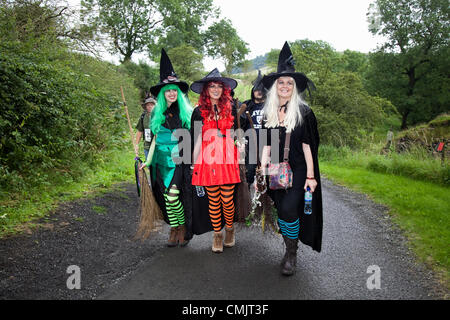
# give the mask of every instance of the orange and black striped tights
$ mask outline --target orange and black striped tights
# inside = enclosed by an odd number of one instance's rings
[[[228,228],[233,228],[233,223],[235,208],[233,198],[235,184],[231,185],[209,186],[205,186],[209,201],[209,213],[213,228],[215,232],[220,232],[222,223],[222,208],[225,219],[225,223]]]

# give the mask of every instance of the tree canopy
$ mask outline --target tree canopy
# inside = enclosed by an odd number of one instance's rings
[[[112,41],[107,41],[111,53],[120,55],[123,61],[129,61],[133,54],[139,52],[148,52],[159,57],[160,47],[164,46],[168,49],[184,44],[188,44],[201,51],[202,45],[201,27],[205,24],[210,16],[215,17],[218,9],[213,6],[212,0],[81,0],[83,19],[88,24],[97,26],[100,31],[109,37]]]
[[[244,60],[245,56],[249,51],[248,44],[239,37],[236,30],[229,19],[223,19],[211,25],[205,33],[205,45],[207,54],[212,57],[222,59],[225,65],[226,73],[231,74],[233,66],[240,65]]]
[[[449,90],[448,73],[445,68],[449,63],[448,51],[450,27],[450,12],[448,1],[444,0],[378,0],[371,6],[367,15],[370,23],[369,30],[374,34],[384,36],[387,40],[378,51],[371,56],[371,65],[368,77],[369,87],[373,93],[379,94],[389,99],[395,104],[402,116],[402,128],[406,128],[409,119],[413,118],[412,123],[422,120],[430,120],[430,116],[436,115],[449,103],[447,94]],[[428,116],[422,117],[424,110],[435,110],[428,112]],[[439,98],[429,99],[434,96]]]

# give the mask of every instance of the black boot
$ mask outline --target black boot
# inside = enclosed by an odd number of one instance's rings
[[[287,276],[291,276],[295,273],[297,257],[298,241],[298,239],[292,239],[285,236],[283,236],[286,247],[286,252],[282,262],[282,274]]]

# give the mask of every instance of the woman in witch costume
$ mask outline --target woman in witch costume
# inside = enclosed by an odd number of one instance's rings
[[[192,110],[189,101],[185,95],[189,88],[188,83],[178,80],[171,63],[164,49],[162,48],[160,66],[160,83],[150,88],[151,93],[157,97],[157,103],[153,111],[150,123],[150,128],[154,136],[155,142],[154,152],[147,159],[141,167],[151,166],[150,173],[155,198],[163,212],[165,221],[171,225],[169,239],[167,243],[168,247],[185,246],[192,237],[191,225],[190,190],[184,189],[190,185],[189,164],[175,164],[173,158],[182,156],[182,151],[177,147],[182,140],[175,137],[175,131],[182,129],[190,130],[190,121]]]
[[[298,244],[298,239],[320,253],[322,237],[322,201],[320,175],[318,164],[318,154],[319,138],[316,119],[314,113],[303,100],[301,94],[307,89],[314,89],[314,85],[303,73],[295,72],[293,57],[287,41],[279,55],[277,72],[264,76],[263,83],[268,90],[267,99],[264,105],[264,123],[263,128],[267,128],[267,139],[268,143],[263,149],[261,165],[264,171],[270,161],[281,162],[287,158],[293,173],[292,187],[287,189],[269,190],[269,194],[274,202],[278,215],[278,224],[286,247],[286,251],[281,264],[282,275],[291,275],[295,273]],[[308,187],[313,193],[312,214],[304,214],[304,194]],[[273,159],[268,155],[278,147],[278,159]],[[279,137],[279,141],[272,142],[272,136]],[[288,139],[286,154],[284,152],[286,139]]]
[[[194,144],[192,185],[205,188],[208,200],[208,211],[198,207],[197,211],[195,206],[201,206],[200,202],[194,201],[193,215],[199,214],[198,218],[194,217],[193,221],[195,234],[211,231],[211,226],[214,231],[212,251],[218,253],[223,252],[223,246],[232,248],[235,244],[235,230],[233,224],[235,217],[235,204],[234,199],[235,185],[240,182],[240,176],[237,151],[231,129],[235,129],[237,119],[236,110],[232,104],[231,92],[237,85],[236,80],[230,78],[222,77],[218,70],[214,69],[202,79],[194,82],[191,86],[191,90],[200,94],[198,105],[192,113],[191,124],[200,125],[202,129],[192,134]],[[225,239],[223,239],[222,229],[225,222]]]

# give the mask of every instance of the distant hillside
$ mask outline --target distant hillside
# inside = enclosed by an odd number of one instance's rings
[[[248,70],[246,71],[250,71],[264,68],[268,54],[267,52],[265,55],[258,56],[250,61],[252,64],[251,68]],[[233,68],[231,73],[233,74],[242,73],[242,68],[238,67],[234,67],[236,68]]]

